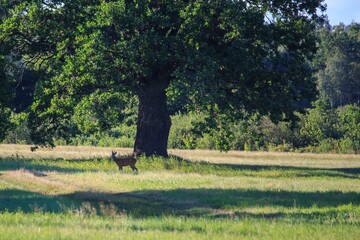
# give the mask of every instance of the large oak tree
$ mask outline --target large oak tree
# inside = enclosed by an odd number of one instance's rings
[[[290,115],[302,99],[308,97],[314,86],[307,62],[316,49],[313,31],[322,16],[317,16],[325,9],[321,0],[190,0],[186,1],[174,0],[151,1],[147,0],[3,0],[1,6],[4,16],[0,28],[0,39],[15,53],[23,55],[23,66],[30,66],[43,72],[42,77],[38,82],[29,120],[34,139],[40,144],[51,144],[55,135],[65,135],[71,131],[69,121],[85,102],[93,103],[103,99],[110,99],[110,103],[93,110],[104,115],[114,115],[126,101],[126,94],[137,94],[139,102],[137,129],[134,152],[167,156],[167,142],[171,123],[167,107],[167,90],[170,84],[180,94],[192,94],[192,98],[200,105],[215,106],[219,109],[235,113],[240,109],[278,116],[282,114]],[[108,121],[104,121],[101,127],[109,127]]]

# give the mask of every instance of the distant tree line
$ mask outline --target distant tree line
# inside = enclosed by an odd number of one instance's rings
[[[328,26],[317,30],[317,33],[320,39],[319,46],[316,56],[313,62],[316,72],[314,75],[317,81],[317,87],[321,97],[323,97],[328,100],[333,107],[343,106],[347,104],[360,104],[360,24],[356,23],[353,23],[347,26],[342,24],[332,27]]]

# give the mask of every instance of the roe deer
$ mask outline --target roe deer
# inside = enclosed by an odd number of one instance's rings
[[[112,151],[112,154],[111,159],[115,161],[115,162],[118,166],[120,171],[122,171],[122,167],[125,166],[130,166],[133,171],[138,171],[138,170],[135,166],[137,160],[136,159],[134,156],[130,156],[126,157],[116,158],[117,151]]]

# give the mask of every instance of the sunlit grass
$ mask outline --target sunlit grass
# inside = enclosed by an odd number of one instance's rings
[[[357,225],[335,224],[330,225],[307,223],[306,221],[298,222],[245,218],[247,219],[215,219],[184,217],[152,217],[148,218],[114,217],[91,216],[87,215],[36,213],[27,214],[21,213],[3,213],[0,217],[0,229],[3,239],[21,239],[135,239],[133,238],[145,239],[248,239],[357,239],[359,231]]]

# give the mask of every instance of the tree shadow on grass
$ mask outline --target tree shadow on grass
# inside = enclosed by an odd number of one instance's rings
[[[79,166],[86,162],[94,164],[94,162],[107,161],[103,159],[73,159],[69,160],[63,159],[50,159],[44,160],[46,159],[37,160],[26,158],[0,158],[0,171],[9,171],[14,170],[25,169],[38,172],[47,171],[53,171],[65,173],[71,173],[93,171],[93,172],[102,170],[94,166],[90,169],[88,168],[86,169],[81,166]],[[68,165],[79,165],[75,167],[64,167],[60,165],[66,165],[65,162],[72,163]],[[116,165],[114,163],[114,169],[116,169]]]
[[[233,164],[219,164],[220,166],[225,167],[230,167],[231,169],[238,170],[262,171],[270,171],[274,170],[287,171],[296,171],[300,173],[294,175],[297,177],[315,177],[319,176],[324,177],[337,177],[357,179],[360,178],[360,168],[318,168],[298,167],[294,166],[262,165],[255,165]]]
[[[305,192],[275,191],[246,190],[238,189],[210,189],[203,188],[199,189],[184,189],[166,190],[142,191],[118,194],[120,202],[124,203],[129,202],[138,202],[134,205],[124,205],[126,211],[132,215],[137,217],[141,217],[149,215],[159,215],[170,214],[191,216],[191,215],[207,217],[218,215],[222,210],[237,209],[245,209],[269,207],[296,208],[309,208],[313,207],[322,208],[328,208],[351,204],[360,205],[360,194],[355,192],[344,193],[342,192]],[[145,210],[144,212],[139,211],[139,206]],[[127,199],[133,201],[123,201]]]
[[[196,171],[197,169],[200,173],[207,169],[213,170],[213,173],[220,173],[226,171],[231,171],[240,173],[245,171],[252,172],[256,172],[277,171],[283,173],[280,175],[286,176],[288,175],[292,177],[336,177],[356,179],[360,179],[360,168],[321,168],[303,167],[291,166],[269,165],[261,165],[239,164],[217,163],[211,163],[203,161],[196,162],[176,156],[171,156],[181,165],[187,166],[192,165]],[[279,176],[271,174],[265,177],[279,177]]]
[[[336,210],[337,207],[351,204],[355,206],[360,206],[360,193],[354,192],[301,192],[279,191],[271,191],[232,189],[213,189],[202,188],[196,189],[152,190],[118,193],[94,192],[77,192],[69,194],[53,196],[49,196],[31,192],[13,189],[0,190],[0,211],[7,211],[11,212],[18,211],[29,213],[38,211],[59,213],[73,211],[77,211],[99,215],[116,215],[125,213],[130,216],[136,218],[167,216],[184,216],[210,218],[224,217],[253,218],[273,218],[294,217],[304,215],[300,210],[310,208],[318,209],[320,213],[316,216],[311,217],[322,217],[326,218],[326,212],[321,214],[321,209],[326,208],[332,208]],[[268,208],[273,207],[281,209],[294,209],[293,213],[280,212],[278,213],[256,214],[249,212],[249,209],[256,209],[261,211],[261,208]],[[227,214],[230,210],[231,214]]]
[[[78,204],[72,200],[68,198],[61,196],[53,196],[45,195],[33,192],[16,189],[4,189],[0,191],[0,212],[2,211],[15,212],[19,211],[27,213],[38,212],[51,212],[60,213],[66,209],[70,209],[75,208]]]

